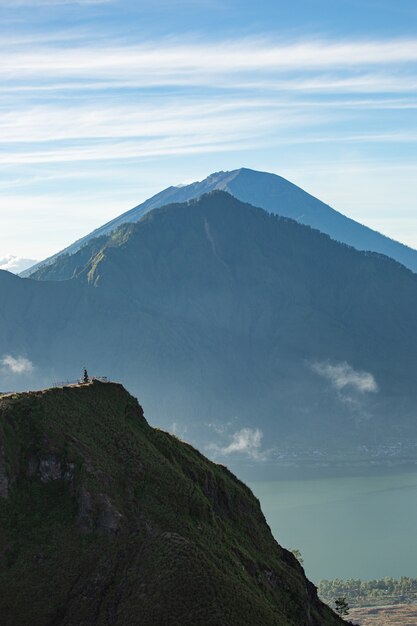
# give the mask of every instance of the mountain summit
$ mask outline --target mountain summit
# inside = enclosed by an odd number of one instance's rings
[[[0,398],[0,623],[12,626],[152,626],[168,624],[184,626],[340,626],[345,622],[318,599],[315,587],[308,581],[294,556],[275,542],[258,502],[249,489],[224,467],[213,464],[190,446],[164,432],[150,428],[138,403],[120,384],[95,383]]]
[[[413,271],[417,273],[417,251],[393,240],[343,215],[287,180],[275,174],[260,172],[245,168],[226,172],[221,171],[212,174],[202,181],[183,186],[171,186],[87,235],[59,253],[25,271],[21,275],[25,277],[35,276],[44,279],[44,274],[36,275],[36,271],[43,266],[51,264],[63,254],[72,255],[93,239],[108,236],[123,224],[138,222],[146,214],[152,210],[173,203],[179,203],[191,200],[216,190],[226,191],[241,201],[266,210],[271,213],[292,219],[321,231],[338,241],[352,246],[359,250],[378,252],[393,258]]]

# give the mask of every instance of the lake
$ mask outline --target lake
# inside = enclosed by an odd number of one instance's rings
[[[417,471],[390,475],[358,477],[276,481],[251,483],[250,487],[259,499],[264,513],[275,537],[279,543],[289,549],[298,548],[304,559],[304,568],[310,579],[316,582],[323,578],[357,578],[366,579],[407,576],[417,577]]]

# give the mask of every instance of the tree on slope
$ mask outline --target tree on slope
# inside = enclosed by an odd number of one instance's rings
[[[335,600],[335,609],[338,614],[342,616],[345,616],[349,614],[349,606],[346,600],[346,598],[341,596]]]

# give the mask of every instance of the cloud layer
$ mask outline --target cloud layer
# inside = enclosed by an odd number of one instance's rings
[[[352,366],[345,362],[334,364],[320,362],[312,363],[312,370],[329,381],[336,390],[352,389],[362,394],[369,393],[374,393],[378,391],[378,386],[373,375],[368,372],[355,370]]]
[[[286,176],[310,170],[310,179],[300,177],[294,181],[343,211],[350,208],[352,189],[368,196],[363,204],[370,211],[370,196],[375,194],[376,220],[382,220],[381,199],[388,204],[390,199],[380,185],[396,190],[395,206],[399,206],[398,193],[413,174],[397,173],[391,161],[395,145],[396,164],[417,169],[417,160],[412,156],[417,139],[415,128],[417,81],[417,39],[336,39],[313,37],[291,42],[263,36],[213,40],[197,35],[145,38],[106,36],[60,25],[62,30],[23,32],[15,36],[6,31],[0,42],[0,190],[12,190],[2,198],[2,206],[11,206],[0,215],[0,247],[16,250],[21,255],[40,255],[37,248],[21,248],[26,224],[17,223],[14,209],[36,215],[26,234],[28,240],[44,238],[45,256],[71,243],[74,219],[64,208],[49,212],[48,229],[54,224],[55,248],[35,208],[35,199],[45,197],[45,207],[56,197],[63,207],[69,197],[79,207],[79,193],[84,192],[84,210],[77,237],[90,230],[90,217],[95,212],[94,227],[130,206],[120,204],[121,193],[131,189],[132,207],[165,185],[202,177],[215,170],[245,166],[275,171]],[[379,175],[376,190],[366,169],[366,153],[371,163],[390,170],[391,181]],[[365,174],[367,185],[346,182],[348,159],[356,159],[356,170]],[[339,168],[341,176],[326,175],[325,185],[309,188],[307,183],[318,180],[313,168]],[[160,172],[160,182],[145,192],[141,182],[149,180],[154,168]],[[406,241],[411,229],[399,226],[398,233],[388,230],[388,234]],[[107,204],[113,199],[113,215],[103,215],[101,189]],[[320,192],[332,185],[336,192],[326,197]],[[343,188],[349,202],[332,203],[340,198]],[[409,190],[406,200],[411,208],[416,202]],[[373,227],[393,223],[367,221]],[[9,222],[16,224],[14,239]],[[62,227],[64,213],[67,217],[66,227]]]
[[[109,43],[105,45],[91,43],[87,46],[74,42],[73,46],[57,46],[52,42],[48,47],[36,45],[28,41],[30,48],[22,46],[18,38],[15,47],[10,39],[1,47],[4,57],[0,69],[0,76],[8,77],[15,83],[22,79],[28,80],[39,79],[44,83],[47,78],[56,80],[58,85],[64,81],[90,78],[96,85],[99,80],[108,80],[117,83],[128,81],[145,86],[164,84],[173,85],[208,84],[212,86],[215,78],[222,86],[221,77],[237,76],[229,87],[243,87],[241,82],[243,76],[251,77],[247,86],[254,86],[259,81],[269,81],[272,86],[279,76],[289,71],[302,71],[301,86],[319,89],[337,85],[342,88],[347,75],[352,80],[346,85],[351,87],[353,78],[362,79],[361,86],[363,90],[367,73],[378,68],[384,70],[380,78],[392,69],[391,79],[397,78],[399,67],[407,70],[417,62],[417,40],[348,41],[340,42],[325,40],[315,40],[278,45],[266,39],[244,39],[233,41],[226,40],[214,43],[163,40],[156,43],[138,45]],[[333,83],[328,75],[319,75],[322,81],[317,76],[309,83],[305,76],[318,70],[335,70],[339,73],[333,76]],[[408,88],[416,89],[415,74],[411,78]],[[340,75],[341,70],[349,72],[346,76]],[[410,77],[409,70],[402,78]],[[301,77],[292,75],[293,80]],[[288,79],[287,86],[292,84]]]
[[[9,254],[3,257],[0,257],[0,270],[3,270],[18,274],[36,263],[36,260],[31,259],[27,259],[13,255]]]
[[[335,131],[334,126],[353,114],[367,117],[370,110],[411,112],[416,107],[417,73],[412,72],[417,60],[417,40],[344,42],[320,41],[277,45],[267,40],[220,41],[215,43],[159,41],[155,44],[131,45],[89,43],[88,47],[75,40],[71,46],[65,37],[61,43],[53,39],[49,45],[9,40],[0,49],[0,80],[2,84],[0,135],[4,150],[0,161],[2,165],[24,166],[35,163],[43,164],[111,160],[145,159],[157,156],[188,155],[260,147],[274,141],[286,144],[339,142],[362,143],[417,142],[417,134],[399,130],[347,132]],[[341,99],[343,93],[351,97]]]
[[[63,32],[60,39],[56,33],[41,46],[38,33],[34,39],[7,38],[0,45],[1,116],[0,141],[4,149],[0,164],[17,166],[82,161],[144,159],[156,156],[258,148],[273,141],[282,144],[341,142],[360,143],[417,142],[417,134],[400,127],[381,130],[364,128],[361,121],[372,111],[402,111],[404,116],[416,111],[417,73],[417,40],[347,41],[316,40],[277,44],[267,39],[248,39],[211,42],[169,39],[138,45],[116,42],[84,42]],[[358,127],[347,132],[340,124],[355,115]]]

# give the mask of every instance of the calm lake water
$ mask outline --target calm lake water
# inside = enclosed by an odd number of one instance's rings
[[[304,559],[304,567],[310,579],[317,583],[321,578],[358,578],[365,579],[407,576],[417,577],[417,472],[384,476],[314,479],[306,480],[259,482],[249,485],[260,501],[264,513],[275,537],[279,543],[289,549],[298,548]]]

